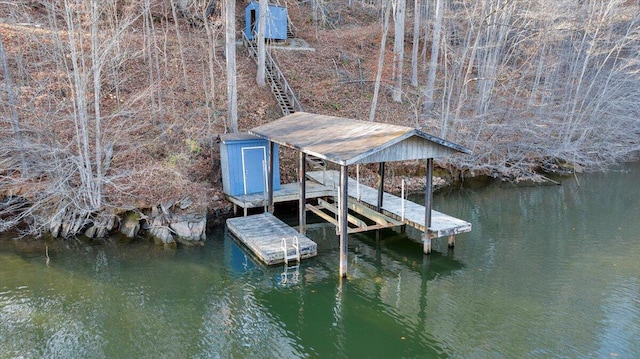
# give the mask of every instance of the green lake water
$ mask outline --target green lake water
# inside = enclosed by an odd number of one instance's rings
[[[618,170],[563,179],[561,186],[522,187],[499,185],[457,189],[435,195],[433,208],[473,223],[473,232],[458,236],[454,250],[447,249],[446,238],[434,241],[434,254],[423,256],[421,245],[394,231],[349,236],[349,281],[338,280],[338,246],[334,228],[316,223],[308,233],[319,245],[319,257],[304,261],[297,270],[278,266],[266,268],[254,262],[223,228],[211,233],[204,247],[164,249],[143,241],[102,243],[57,242],[48,243],[48,266],[45,246],[40,240],[0,238],[0,358],[475,358],[640,358],[640,163]]]

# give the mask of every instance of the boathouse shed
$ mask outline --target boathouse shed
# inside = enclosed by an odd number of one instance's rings
[[[365,121],[301,112],[296,112],[280,119],[251,129],[250,133],[269,141],[269,147],[273,148],[277,145],[288,147],[299,152],[298,170],[299,190],[299,230],[302,235],[306,231],[305,156],[313,156],[340,166],[337,214],[337,229],[340,235],[340,277],[347,277],[348,222],[349,201],[340,199],[348,199],[348,167],[352,165],[375,163],[379,164],[378,198],[376,208],[379,213],[383,208],[384,170],[384,163],[393,161],[426,160],[424,226],[423,240],[425,253],[431,252],[431,239],[427,231],[431,227],[433,159],[447,157],[457,153],[472,153],[469,149],[413,128],[383,123]],[[273,214],[273,184],[270,180],[267,184],[268,210]],[[275,164],[267,166],[268,171],[277,168],[273,157],[268,160]]]
[[[268,40],[287,40],[288,18],[287,8],[283,6],[272,4],[268,4],[268,8],[266,16],[265,37]],[[245,31],[246,35],[249,40],[254,40],[258,30],[259,16],[259,3],[256,1],[251,1],[245,9]]]
[[[264,193],[267,188],[266,183],[266,168],[269,158],[269,145],[267,140],[245,133],[230,133],[221,135],[220,150],[223,190],[225,194],[234,196],[239,195],[257,193]],[[274,146],[274,157],[275,168],[273,172],[273,182],[274,190],[280,189],[280,174],[278,168],[278,147]]]

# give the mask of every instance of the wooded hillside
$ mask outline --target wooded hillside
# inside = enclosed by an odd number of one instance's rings
[[[271,50],[307,112],[414,126],[471,148],[475,154],[460,156],[440,165],[456,176],[486,175],[512,180],[536,178],[538,171],[578,171],[602,169],[637,154],[640,147],[640,1],[602,0],[583,1],[525,0],[391,0],[319,0],[297,1],[279,1],[287,7],[293,31],[315,48],[314,52]],[[72,210],[81,228],[88,222],[110,221],[114,214],[187,198],[199,209],[229,210],[221,195],[217,136],[234,128],[234,120],[241,131],[282,116],[268,88],[256,86],[256,66],[241,45],[236,48],[237,109],[229,108],[225,48],[225,3],[221,0],[18,0],[0,3],[0,200],[0,231],[25,223],[32,234],[46,229],[55,214]],[[228,3],[235,8],[235,37],[240,42],[247,0]],[[294,167],[285,152],[281,163]],[[295,177],[285,169],[284,179]]]

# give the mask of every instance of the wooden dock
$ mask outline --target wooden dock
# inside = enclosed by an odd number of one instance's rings
[[[424,223],[425,213],[425,207],[416,203],[385,192],[383,195],[383,204],[382,209],[384,214],[394,219],[402,222],[423,232],[425,231]],[[430,238],[450,237],[462,233],[470,232],[472,227],[470,223],[434,210],[432,210],[432,222],[428,232]],[[360,184],[358,189],[358,183],[349,177],[348,190],[349,197],[357,200],[359,190],[359,201],[371,208],[376,208],[378,192],[376,189]],[[338,171],[327,170],[329,171],[317,171],[307,172],[307,177],[332,189],[337,188],[339,180],[339,175]],[[402,209],[404,201],[404,219],[402,216]]]
[[[237,207],[243,208],[244,212],[244,216],[247,216],[247,210],[250,208],[255,208],[264,207],[267,201],[264,193],[253,193],[255,194],[240,195],[236,196],[226,195],[227,199],[234,204],[234,213],[237,213]],[[281,184],[280,189],[273,192],[274,203],[293,201],[299,200],[299,183],[295,182],[293,183]],[[313,181],[306,181],[306,197],[307,199],[331,196],[335,194],[335,190]]]
[[[226,222],[229,231],[241,242],[245,245],[261,260],[268,265],[283,263],[285,262],[285,252],[282,247],[282,238],[289,240],[294,237],[298,238],[299,245],[300,259],[306,259],[317,255],[317,244],[268,212],[242,217],[229,218]]]

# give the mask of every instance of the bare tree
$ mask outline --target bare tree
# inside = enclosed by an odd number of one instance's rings
[[[268,6],[267,0],[260,0],[259,3],[258,30],[257,36],[258,58],[257,85],[263,87],[266,85],[265,78],[265,71],[266,51],[265,36],[267,16]]]
[[[0,60],[5,81],[5,85],[8,99],[8,103],[10,110],[10,120],[14,135],[14,140],[18,147],[18,151],[20,158],[20,176],[24,177],[28,169],[28,167],[24,158],[22,147],[23,143],[18,113],[16,107],[16,95],[15,95],[8,64],[3,42],[1,35],[0,38]]]
[[[374,121],[375,115],[381,82],[384,61],[384,57],[386,45],[386,39],[388,34],[389,26],[389,18],[391,10],[390,2],[386,7],[384,13],[384,21],[382,34],[379,54],[378,63],[378,68],[374,88],[374,92],[370,109],[369,121]]]
[[[226,0],[225,5],[225,30],[226,35],[225,39],[226,47],[227,101],[227,124],[231,132],[238,132],[237,96],[236,65],[236,47],[235,24],[235,9],[236,5],[235,0]]]
[[[443,0],[436,0],[436,8],[435,19],[433,27],[433,35],[431,53],[428,76],[424,94],[424,100],[422,108],[422,116],[426,116],[431,110],[433,106],[433,99],[436,76],[438,62],[440,41],[442,25],[443,11]]]
[[[402,102],[403,69],[404,59],[404,43],[406,0],[393,0],[392,3],[394,14],[394,46],[393,69],[395,84],[392,93],[392,98],[394,102]]]
[[[420,41],[421,10],[422,5],[420,0],[414,0],[414,11],[413,34],[412,50],[411,61],[411,78],[410,80],[411,86],[416,87],[418,86],[418,57]]]

